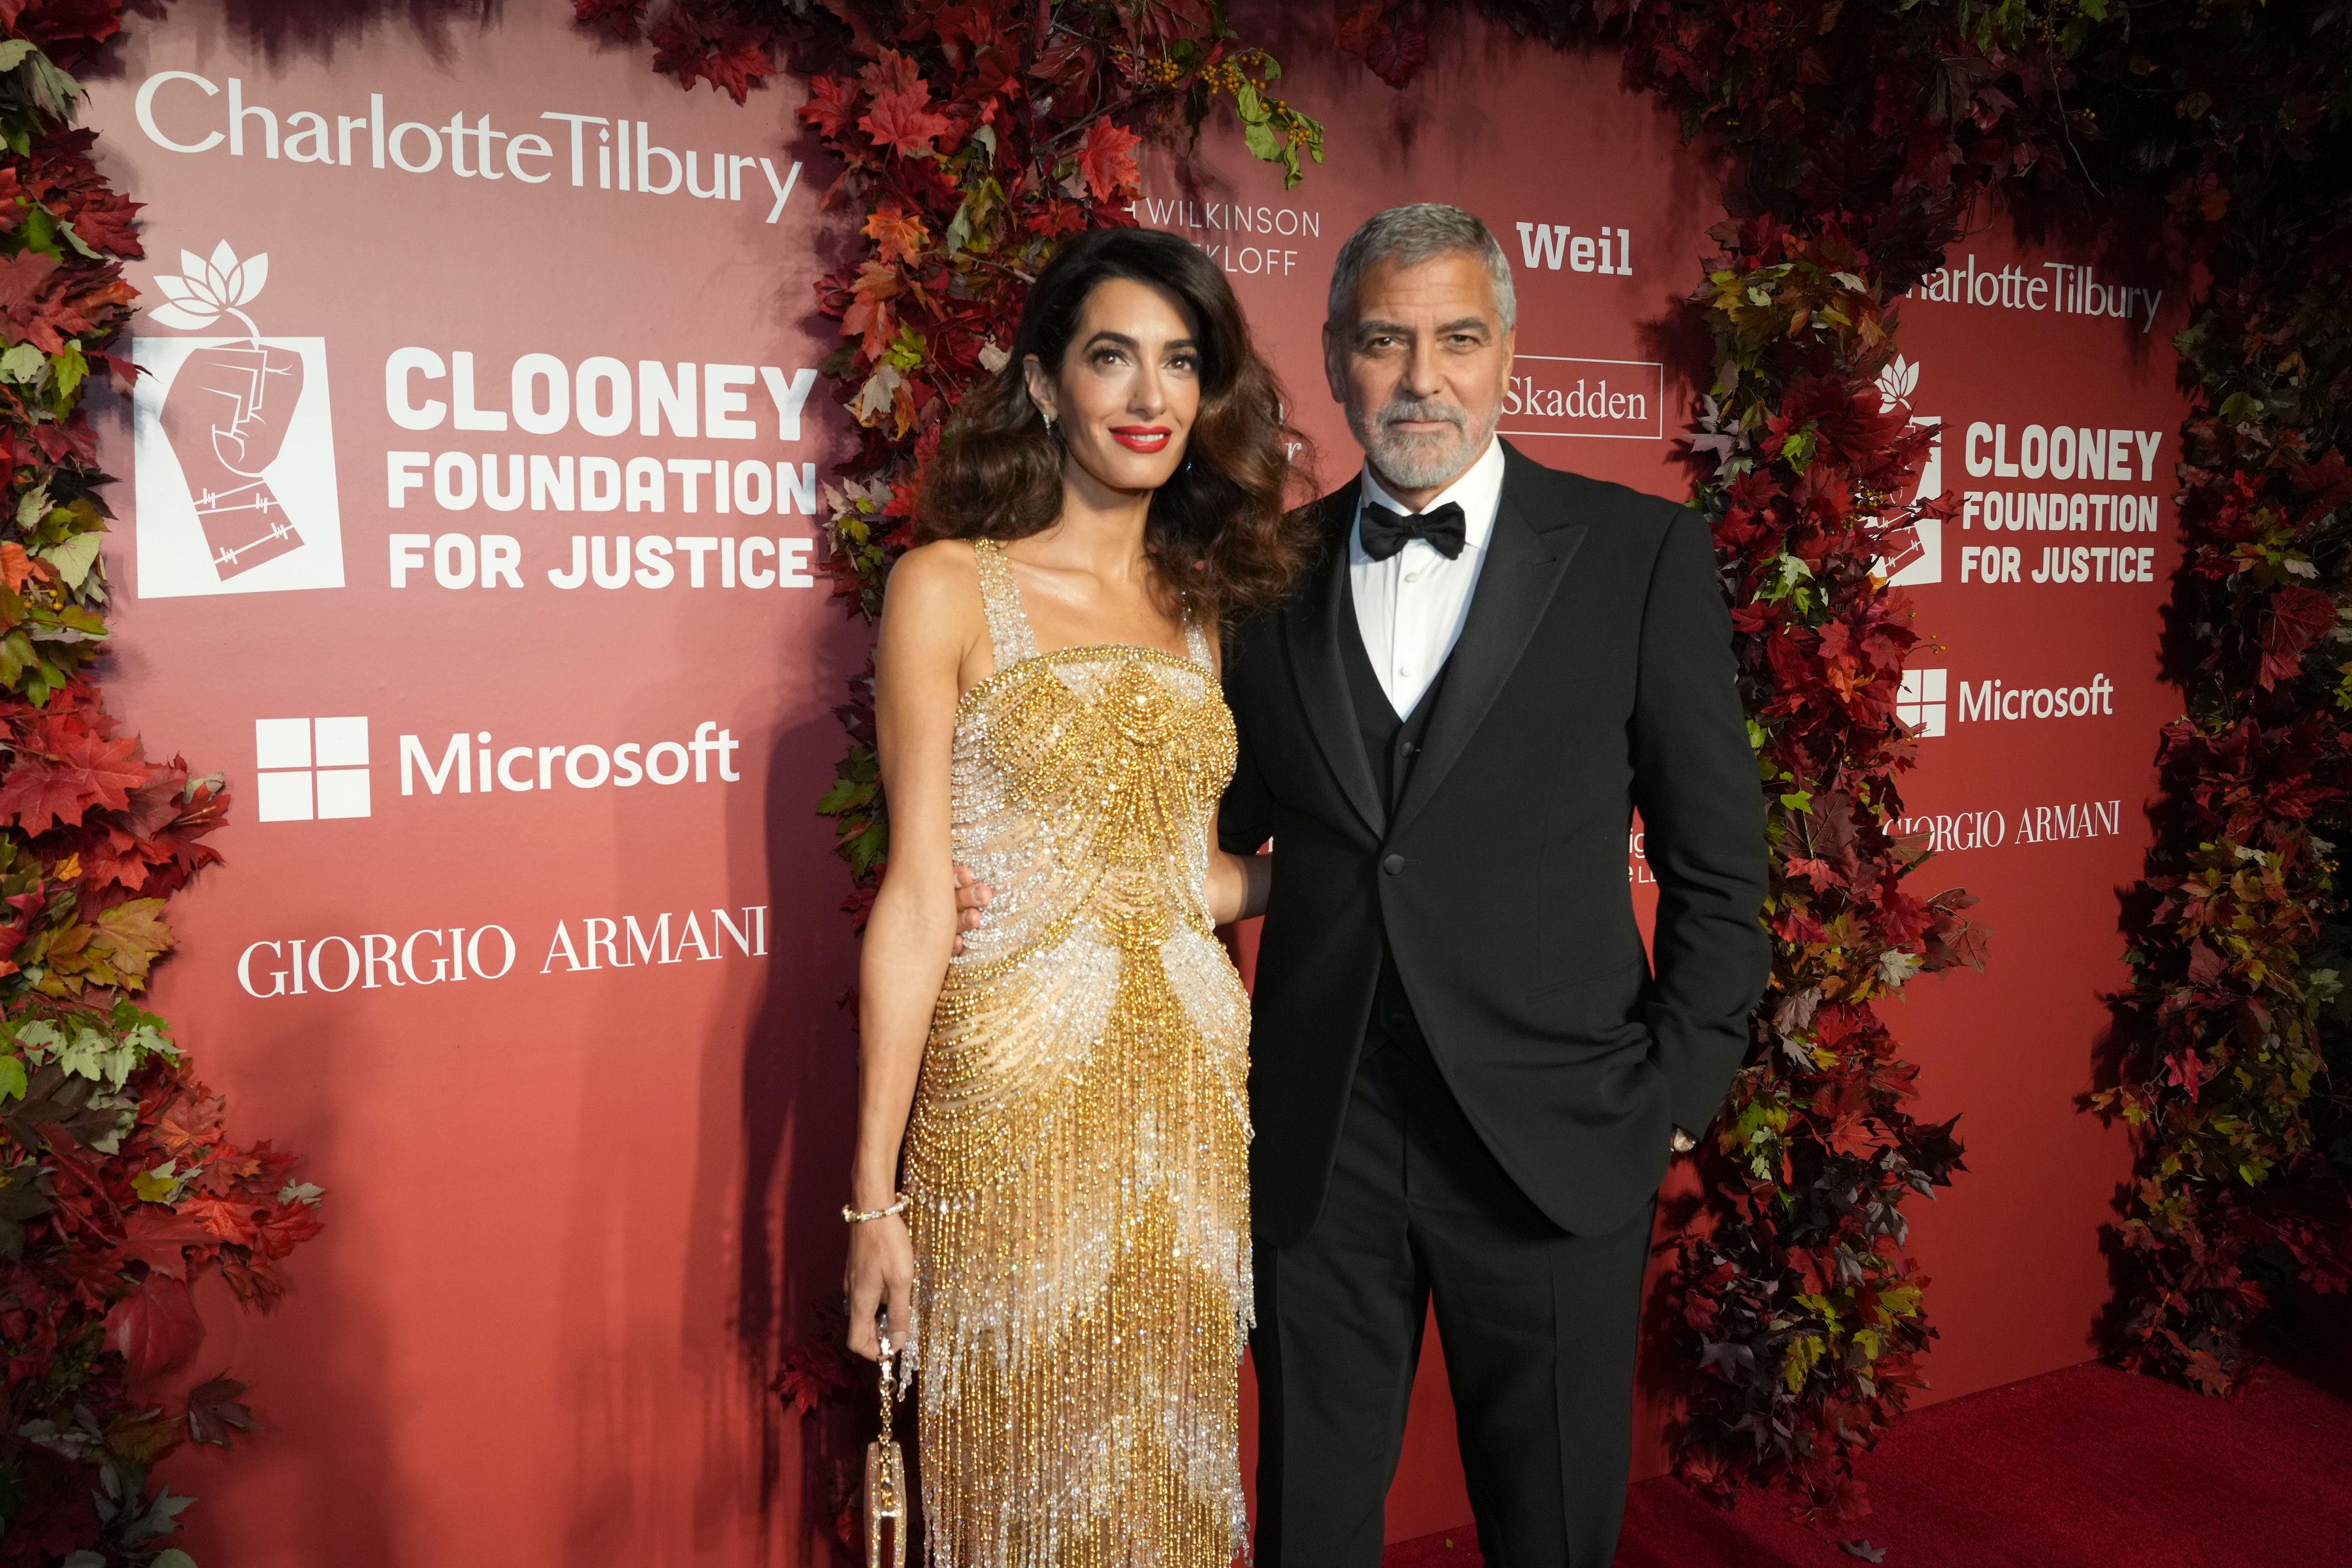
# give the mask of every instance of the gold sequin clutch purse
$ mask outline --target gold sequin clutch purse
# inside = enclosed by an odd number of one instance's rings
[[[865,1500],[867,1542],[866,1568],[905,1568],[907,1557],[908,1493],[904,1456],[893,1432],[897,1393],[894,1383],[894,1357],[886,1329],[882,1334],[879,1361],[879,1400],[880,1427],[866,1454]]]

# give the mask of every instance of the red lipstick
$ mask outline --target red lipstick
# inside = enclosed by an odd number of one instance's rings
[[[1164,449],[1173,433],[1164,426],[1133,426],[1113,427],[1109,434],[1122,445],[1139,453],[1157,453]]]

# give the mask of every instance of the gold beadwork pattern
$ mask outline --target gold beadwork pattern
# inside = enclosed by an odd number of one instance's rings
[[[1189,659],[1139,647],[1084,647],[1040,656],[998,546],[974,544],[998,672],[967,695],[959,710],[952,776],[955,858],[997,892],[950,967],[934,1017],[908,1137],[926,1541],[933,1568],[1229,1568],[1245,1538],[1237,1454],[1237,1369],[1252,1311],[1246,1173],[1246,996],[1211,925],[1205,897],[1208,831],[1235,760],[1235,736],[1198,626],[1188,626]]]

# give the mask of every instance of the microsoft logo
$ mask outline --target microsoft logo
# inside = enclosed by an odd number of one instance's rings
[[[361,716],[256,720],[258,822],[368,817],[371,814],[368,720]]]
[[[1896,717],[1916,728],[1919,738],[1939,737],[1946,733],[1947,700],[1947,670],[1942,668],[1915,668],[1903,671],[1895,706]]]

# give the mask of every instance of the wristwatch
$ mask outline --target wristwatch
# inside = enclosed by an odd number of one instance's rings
[[[1686,1153],[1696,1150],[1696,1141],[1689,1134],[1676,1127],[1673,1131],[1670,1142],[1671,1151],[1675,1153]]]

